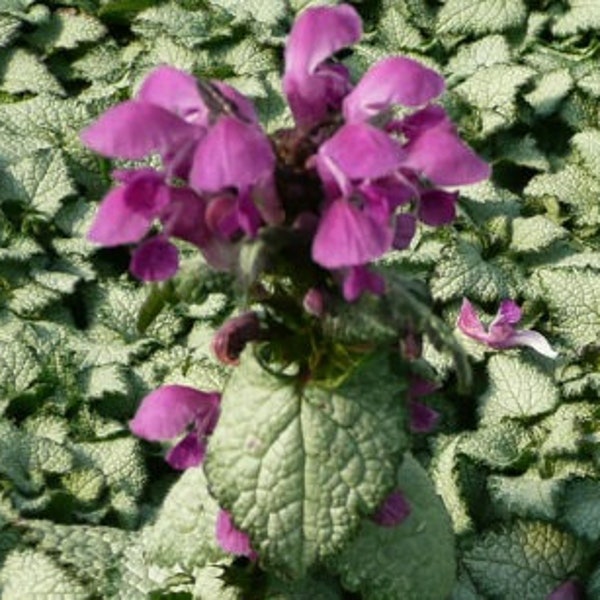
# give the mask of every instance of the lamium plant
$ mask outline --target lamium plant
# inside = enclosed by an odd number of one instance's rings
[[[204,266],[229,278],[238,313],[220,325],[210,349],[229,372],[223,388],[198,390],[186,385],[163,385],[142,399],[130,426],[132,434],[152,442],[170,443],[165,460],[195,485],[187,487],[190,504],[204,498],[206,531],[220,546],[201,568],[221,568],[223,580],[256,595],[280,581],[297,581],[325,594],[330,584],[369,598],[446,598],[452,591],[457,575],[452,522],[417,455],[423,438],[444,418],[427,400],[443,383],[423,356],[423,345],[450,353],[454,359],[452,376],[460,387],[470,385],[466,357],[450,328],[436,314],[427,285],[418,277],[395,266],[394,256],[409,255],[417,230],[454,226],[459,187],[487,181],[491,167],[463,141],[441,102],[446,85],[439,72],[411,58],[395,55],[379,60],[357,79],[338,57],[362,38],[362,21],[352,5],[309,7],[298,16],[287,39],[282,87],[295,124],[266,135],[251,100],[221,81],[200,79],[165,64],[148,73],[134,97],[109,109],[80,134],[86,147],[123,165],[112,173],[115,185],[103,199],[87,237],[102,247],[131,245],[130,273],[154,286],[179,275],[181,255],[196,249]],[[551,359],[557,355],[539,332],[514,329],[522,311],[507,297],[487,332],[467,298],[457,319],[459,331],[496,351],[526,345]]]
[[[155,600],[583,600],[600,598],[600,87],[600,11],[592,0],[143,0],[0,0],[0,596],[5,600],[40,598]]]

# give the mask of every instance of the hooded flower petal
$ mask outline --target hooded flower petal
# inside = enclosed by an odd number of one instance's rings
[[[343,101],[343,113],[347,122],[365,121],[396,104],[412,107],[420,106],[434,99],[442,93],[445,86],[443,78],[436,72],[416,61],[405,57],[392,57],[380,61],[368,70],[354,89]]]
[[[344,200],[338,200],[331,203],[320,221],[312,246],[312,257],[315,262],[327,268],[336,268],[361,265],[365,264],[384,254],[390,247],[392,240],[392,229],[382,225],[349,202]]]
[[[236,528],[232,521],[231,516],[226,510],[220,510],[217,518],[216,529],[216,537],[219,544],[225,551],[237,555],[246,556],[252,560],[258,559],[257,553],[252,548],[248,535]]]
[[[423,174],[436,185],[447,186],[455,186],[475,183],[490,177],[490,166],[481,159],[453,132],[449,130],[446,124],[443,122],[437,126],[427,129],[406,145],[407,157],[403,166],[411,168]]]
[[[196,148],[190,175],[190,185],[200,192],[217,192],[232,186],[238,190],[247,188],[270,175],[275,165],[275,158],[269,139],[256,126],[245,123],[233,117],[221,117]]]
[[[372,517],[372,520],[380,526],[389,527],[394,527],[402,523],[411,514],[411,507],[403,493],[399,489],[390,494]]]
[[[295,22],[288,39],[285,52],[285,70],[283,78],[283,88],[296,122],[302,126],[309,126],[322,120],[331,108],[337,109],[344,95],[349,91],[349,78],[346,70],[335,65],[322,64],[340,50],[355,43],[362,35],[362,25],[360,16],[349,4],[332,7],[315,7],[304,11]]]
[[[152,71],[145,79],[136,97],[139,101],[161,107],[187,121],[203,126],[208,125],[208,110],[199,92],[195,77],[181,70],[168,66],[160,66]]]
[[[175,385],[166,385],[159,388],[144,398],[134,417],[130,422],[130,429],[137,436],[150,441],[165,441],[178,436],[190,426],[198,421],[213,422],[219,412],[220,394],[214,392],[206,393],[187,386]]]
[[[176,115],[161,107],[139,101],[133,100],[124,102],[108,110],[96,121],[82,132],[81,137],[84,144],[96,152],[109,157],[135,160],[143,158],[155,152],[165,154],[175,145],[190,137],[198,137],[199,131],[197,127],[187,123]]]
[[[138,247],[134,252],[130,265],[130,272],[136,277],[144,281],[163,281],[170,278],[177,272],[179,264],[178,250],[174,245],[170,243],[166,237],[162,235],[158,235],[147,240]]]

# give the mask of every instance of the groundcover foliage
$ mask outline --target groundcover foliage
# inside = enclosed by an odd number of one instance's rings
[[[363,19],[365,36],[341,57],[356,81],[376,61],[394,54],[414,58],[445,76],[447,89],[440,100],[465,140],[494,168],[489,180],[460,189],[457,219],[443,227],[419,226],[409,249],[390,252],[377,265],[388,278],[398,304],[383,308],[367,293],[357,314],[340,309],[326,331],[351,347],[365,337],[386,345],[411,323],[425,336],[416,371],[438,388],[423,400],[440,415],[435,430],[411,434],[398,405],[409,389],[408,374],[385,354],[356,363],[342,382],[302,387],[264,371],[249,347],[235,369],[218,363],[209,346],[216,331],[235,312],[239,281],[209,269],[190,246],[180,245],[181,268],[173,280],[144,286],[128,274],[128,248],[100,249],[86,239],[100,200],[111,188],[111,162],[87,150],[78,136],[106,109],[133,96],[151,69],[164,64],[233,86],[254,101],[262,124],[270,133],[293,123],[281,91],[284,43],[294,19],[306,7],[336,2],[199,0],[151,2],[143,0],[6,0],[0,3],[0,477],[0,583],[3,597],[121,598],[536,598],[600,597],[600,456],[599,452],[600,218],[600,12],[593,2],[578,0],[369,0],[353,3]],[[128,427],[142,398],[164,384],[223,391],[221,415],[202,466],[177,472],[164,463],[162,446],[137,439]],[[553,359],[527,348],[475,341],[454,328],[465,297],[491,319],[506,298],[517,301],[523,312],[522,329],[542,332],[559,356]],[[258,557],[244,558],[221,549],[214,532],[223,506],[249,536]],[[382,527],[369,518],[394,486],[402,490],[411,514],[396,527]],[[263,268],[260,246],[243,255],[245,277],[250,280]]]

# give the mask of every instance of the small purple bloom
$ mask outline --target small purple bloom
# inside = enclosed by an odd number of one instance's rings
[[[220,394],[216,392],[206,393],[187,386],[175,385],[167,385],[159,388],[144,398],[134,417],[130,422],[130,429],[137,436],[150,441],[165,441],[184,436],[167,454],[166,460],[173,468],[181,470],[198,465],[202,462],[206,449],[206,437],[213,432],[219,417]]]
[[[472,304],[464,298],[457,322],[458,329],[469,337],[496,349],[504,349],[519,346],[527,346],[539,353],[550,358],[556,358],[559,354],[553,350],[544,336],[538,332],[531,330],[516,330],[515,325],[521,320],[521,311],[518,305],[512,300],[503,300],[497,313],[486,331]]]
[[[394,490],[386,499],[371,518],[377,524],[384,527],[394,527],[400,524],[408,518],[411,512],[411,507],[401,490]]]
[[[258,339],[260,335],[260,322],[258,316],[255,312],[251,311],[228,320],[218,330],[212,340],[212,349],[218,359],[225,364],[235,366],[239,365],[239,358],[241,354],[248,342]]]
[[[178,270],[179,264],[179,254],[177,248],[163,235],[157,235],[146,240],[135,249],[130,265],[130,272],[139,279],[145,281],[164,281],[174,276]]]
[[[413,377],[410,382],[408,393],[410,419],[409,424],[410,428],[413,433],[429,433],[437,426],[440,416],[438,412],[427,405],[419,401],[418,399],[434,392],[439,387],[436,383],[426,380],[420,377]]]
[[[248,557],[252,561],[257,561],[258,555],[251,545],[249,536],[235,527],[229,512],[221,509],[218,514],[216,526],[216,539],[224,551],[234,554]]]
[[[583,589],[580,583],[574,580],[569,580],[556,587],[546,598],[546,600],[582,600],[584,597]]]
[[[158,217],[169,201],[167,190],[163,175],[155,170],[147,169],[118,171],[114,173],[115,178],[120,180],[121,184],[106,195],[101,204],[88,234],[89,240],[107,247],[137,242],[143,238],[149,230],[154,219]]]
[[[356,10],[347,4],[333,7],[318,7],[307,9],[296,19],[289,36],[285,51],[285,70],[283,78],[283,88],[295,120],[299,126],[308,128],[324,120],[331,112],[339,110],[343,98],[351,89],[349,74],[345,66],[328,61],[336,52],[357,42],[362,35],[362,22]]]

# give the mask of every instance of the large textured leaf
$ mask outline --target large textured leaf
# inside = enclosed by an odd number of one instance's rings
[[[596,343],[600,334],[600,274],[591,269],[545,269],[538,271],[537,275],[557,327],[557,332],[574,348],[581,347],[591,343]]]
[[[488,370],[490,381],[488,389],[480,401],[480,410],[483,420],[489,422],[495,422],[507,418],[526,418],[543,414],[551,411],[559,402],[558,390],[550,377],[545,373],[519,356],[504,354],[495,354],[488,363]]]
[[[570,576],[579,565],[582,559],[582,547],[574,537],[557,529],[550,524],[538,522],[518,521],[498,532],[490,532],[479,538],[470,550],[465,553],[464,563],[478,588],[491,600],[520,600],[524,598],[544,598],[559,584]]]
[[[30,550],[13,551],[7,558],[0,572],[0,584],[2,591],[2,597],[7,600],[21,600],[25,598],[47,598],[54,597],[66,600],[84,600],[89,597],[89,591],[73,577],[60,567],[49,557],[43,553]]]
[[[386,528],[364,520],[357,536],[335,561],[335,569],[340,573],[344,586],[353,591],[359,591],[365,600],[395,600],[399,598],[414,600],[446,598],[454,585],[455,575],[454,540],[450,519],[426,472],[411,455],[407,455],[398,474],[398,485],[411,506],[411,513],[405,521],[393,528]]]
[[[338,389],[328,390],[296,380],[276,377],[264,371],[251,355],[246,355],[240,367],[235,371],[224,392],[220,422],[210,441],[209,452],[205,466],[210,487],[221,504],[232,512],[237,525],[248,532],[262,560],[282,573],[299,577],[314,562],[341,549],[358,526],[361,515],[373,511],[393,485],[398,461],[406,442],[403,428],[401,387],[390,371],[386,358],[378,355],[358,367]]]
[[[525,5],[522,0],[446,0],[438,15],[437,30],[442,33],[472,33],[479,34],[489,32],[499,32],[511,28],[516,28],[523,24],[527,15]]]
[[[201,468],[192,468],[185,471],[169,492],[153,525],[144,531],[144,544],[146,555],[150,561],[164,567],[169,567],[177,564],[189,569],[205,565],[210,561],[216,561],[224,556],[223,552],[216,543],[216,520],[219,509],[218,505],[208,492],[206,480]]]
[[[456,245],[449,246],[441,259],[438,263],[431,281],[432,293],[436,299],[444,301],[465,296],[475,300],[488,301],[510,296],[510,288],[506,277],[500,268],[495,265],[485,261],[477,248],[473,245],[461,240]]]

